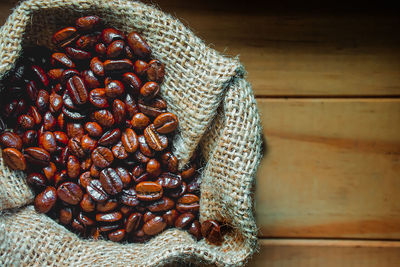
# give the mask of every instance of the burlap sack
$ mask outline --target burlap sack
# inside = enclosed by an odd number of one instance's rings
[[[63,26],[73,24],[77,17],[87,14],[96,14],[102,17],[106,23],[127,32],[135,29],[141,33],[152,47],[154,56],[166,64],[166,79],[161,88],[162,96],[167,100],[170,110],[179,116],[180,124],[174,143],[174,153],[180,158],[182,168],[199,144],[207,163],[202,172],[200,221],[213,218],[233,226],[232,230],[226,235],[222,246],[209,245],[204,239],[197,243],[187,232],[174,229],[165,232],[144,244],[119,244],[108,241],[82,240],[45,215],[36,213],[30,204],[34,196],[25,182],[25,174],[18,172],[12,172],[0,161],[0,266],[36,265],[89,266],[99,265],[122,266],[157,266],[176,261],[185,261],[221,265],[240,265],[246,262],[256,249],[257,239],[257,230],[253,213],[253,191],[256,170],[261,156],[260,120],[251,86],[243,78],[244,70],[237,59],[225,57],[207,46],[179,21],[153,7],[127,0],[27,0],[18,5],[0,30],[0,79],[11,68],[18,57],[22,46],[28,44],[52,45],[49,40],[52,32]]]

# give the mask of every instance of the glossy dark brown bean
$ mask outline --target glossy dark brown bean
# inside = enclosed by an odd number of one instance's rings
[[[164,196],[160,199],[153,202],[147,206],[150,211],[153,212],[165,212],[165,211],[173,209],[175,205],[175,202],[170,198]]]
[[[139,112],[139,109],[135,101],[130,94],[126,94],[124,103],[125,103],[126,110],[127,114],[127,117],[130,118],[134,115]]]
[[[56,119],[53,114],[49,111],[48,111],[44,114],[43,119],[43,124],[44,130],[49,131],[54,131],[57,123]]]
[[[74,60],[87,60],[91,58],[91,53],[83,50],[71,47],[66,47],[65,49],[67,56]]]
[[[200,207],[199,200],[200,202],[199,197],[193,194],[185,194],[177,200],[176,209],[180,212],[182,213],[187,212],[197,212],[199,209]]]
[[[27,160],[29,164],[36,165],[44,167],[48,165],[50,160],[50,154],[45,149],[38,147],[29,147],[24,150],[26,160]],[[4,152],[6,150],[3,150],[3,154]]]
[[[111,165],[114,159],[113,155],[111,150],[105,147],[98,146],[92,153],[91,156],[93,163],[93,164],[100,168],[105,168]]]
[[[31,129],[35,126],[35,122],[33,118],[31,116],[24,114],[19,116],[17,122],[18,124],[22,129],[27,130]]]
[[[163,214],[163,218],[165,222],[166,222],[168,226],[174,226],[175,224],[176,219],[179,217],[179,213],[174,209],[170,210],[169,210]]]
[[[84,135],[81,139],[81,146],[84,152],[88,154],[92,153],[97,146],[98,142],[90,137],[89,135]]]
[[[95,211],[96,207],[96,203],[94,201],[88,194],[84,194],[82,199],[80,203],[80,205],[81,209],[85,212],[91,212]]]
[[[34,204],[35,210],[40,213],[46,213],[50,211],[54,206],[56,202],[57,198],[56,190],[53,186],[48,186],[46,189],[35,197]]]
[[[76,205],[81,201],[83,197],[83,193],[80,187],[76,184],[72,182],[64,182],[58,187],[57,192],[57,196],[63,201],[67,203],[72,205]]]
[[[60,223],[66,225],[70,224],[72,220],[73,216],[72,209],[68,207],[63,207],[65,208],[60,209],[59,220]]]
[[[79,180],[79,184],[84,188],[86,188],[93,179],[92,179],[89,171],[85,171],[87,172],[83,172],[80,176]]]
[[[105,191],[110,195],[115,195],[122,191],[123,187],[123,184],[121,179],[116,171],[112,168],[106,168],[101,171],[100,176],[100,181]]]
[[[98,55],[101,56],[105,55],[106,53],[107,48],[105,44],[101,43],[99,43],[95,46],[95,50]]]
[[[58,66],[66,68],[74,68],[76,67],[75,64],[66,54],[62,53],[54,53],[51,58],[52,62],[52,65],[56,67]]]
[[[177,173],[178,169],[178,163],[179,163],[177,158],[170,152],[165,152],[161,157],[162,162],[161,160],[163,166],[168,169],[169,172],[173,173]]]
[[[75,137],[71,139],[70,139],[68,143],[68,148],[70,153],[75,156],[81,159],[85,157],[85,153],[81,145],[81,141],[79,137]]]
[[[140,95],[145,98],[147,99],[151,99],[155,97],[159,94],[160,89],[159,85],[155,82],[147,82],[141,87],[140,91]]]
[[[48,180],[47,179],[43,174],[39,173],[31,173],[27,176],[26,180],[28,184],[37,190],[42,190],[46,188]]]
[[[135,55],[141,58],[145,58],[149,57],[151,53],[151,49],[150,47],[142,37],[136,32],[131,32],[127,37],[128,44],[133,51]]]
[[[143,226],[143,228],[142,228],[145,234],[152,236],[160,233],[165,229],[167,225],[161,216],[157,216],[152,219],[146,222]]]
[[[98,123],[94,122],[87,122],[85,125],[85,129],[90,136],[97,138],[103,135],[103,130],[101,126]]]
[[[77,33],[77,29],[74,27],[67,27],[58,31],[54,34],[52,38],[52,42],[57,45],[64,42],[70,38]]]
[[[96,178],[98,178],[100,175],[101,168],[98,167],[94,164],[93,163],[90,169],[90,173],[91,177]]]
[[[49,97],[50,99],[49,93],[45,90],[39,90],[38,95],[36,101],[36,107],[37,107],[39,111],[44,112],[47,110],[49,103]]]
[[[104,68],[105,72],[111,73],[116,72],[128,71],[132,70],[133,66],[133,64],[131,60],[127,59],[114,59],[112,60],[108,60],[104,61]]]
[[[172,132],[175,131],[178,125],[178,119],[176,115],[172,113],[167,112],[160,115],[156,117],[153,123],[155,128],[158,133],[163,134],[167,134]]]
[[[168,192],[168,196],[175,198],[178,198],[185,194],[187,191],[187,184],[184,182],[182,182],[180,186],[172,190],[169,190]]]
[[[157,200],[161,198],[163,194],[163,191],[162,186],[157,183],[148,181],[144,181],[137,184],[135,190],[136,190],[137,198],[142,201],[152,201]]]
[[[132,153],[133,153],[137,150],[138,146],[138,139],[136,134],[132,129],[128,128],[123,132],[121,139],[123,145],[127,152]]]
[[[168,144],[168,138],[164,135],[159,134],[156,130],[154,126],[154,124],[150,124],[144,131],[144,136],[147,143],[151,148],[157,151],[161,151],[167,148]]]
[[[143,222],[145,223],[156,217],[158,215],[156,215],[150,211],[148,211],[144,213],[143,216]]]
[[[32,72],[34,76],[34,78],[37,82],[45,87],[46,87],[49,85],[49,81],[46,73],[43,69],[42,67],[36,65],[32,65],[31,68]]]
[[[114,118],[111,112],[107,110],[103,109],[102,110],[98,110],[94,112],[93,116],[97,123],[98,122],[101,126],[105,127],[107,127],[109,128],[113,126],[115,122]]]
[[[95,224],[95,221],[91,219],[82,212],[80,212],[77,217],[80,223],[81,223],[85,226],[88,227],[86,226],[91,226]]]
[[[128,59],[133,60],[136,58],[136,57],[133,52],[132,50],[129,46],[125,46],[124,49],[125,55]]]
[[[50,162],[49,165],[43,168],[43,172],[48,182],[54,182],[54,177],[57,171],[57,169],[56,165],[52,162]]]
[[[142,217],[143,217],[141,213],[135,212],[137,213],[132,213],[127,219],[125,225],[125,229],[127,233],[129,233],[133,231],[137,231],[140,227],[142,219]]]
[[[125,229],[119,229],[117,230],[112,232],[108,234],[108,238],[112,241],[117,242],[119,242],[124,239],[124,238],[126,234],[126,233]]]
[[[84,128],[82,124],[81,123],[71,122],[69,123],[67,123],[66,130],[67,134],[69,138],[76,138],[74,137],[81,138],[84,134]]]
[[[125,91],[125,89],[124,84],[117,80],[112,80],[112,81],[108,83],[105,87],[105,92],[107,97],[112,98],[114,98],[119,97],[123,95]]]
[[[121,203],[128,206],[133,207],[137,206],[140,202],[137,196],[137,194],[134,188],[130,188],[128,189],[123,189],[120,198]]]
[[[116,40],[112,42],[107,48],[106,54],[108,58],[116,58],[120,57],[123,53],[124,52],[125,42],[122,40]]]
[[[136,129],[142,130],[146,128],[150,123],[150,120],[145,114],[141,113],[136,113],[132,118],[131,123],[132,127],[133,127]]]
[[[78,105],[82,105],[86,103],[88,99],[88,92],[85,85],[83,80],[78,76],[74,76],[69,79],[67,83],[67,87],[69,94],[71,97],[74,103]]]
[[[120,31],[113,28],[107,28],[103,30],[101,36],[102,41],[106,44],[110,44],[111,43],[115,40],[120,40],[125,39],[125,38],[124,34]]]
[[[182,182],[182,180],[180,176],[172,173],[165,172],[160,175],[156,181],[159,184],[164,188],[168,189],[172,189],[176,188],[180,186]]]
[[[188,232],[193,235],[196,239],[196,240],[200,240],[202,238],[201,229],[201,225],[199,221],[197,220],[196,220],[192,222],[189,227]]]
[[[74,218],[72,221],[71,226],[74,230],[80,233],[84,233],[85,229],[85,226],[80,222],[79,221],[77,218]]]
[[[115,170],[119,176],[123,184],[124,188],[127,188],[131,182],[132,179],[130,174],[127,169],[126,169],[122,167],[116,167]]]
[[[96,221],[101,222],[105,222],[109,223],[116,222],[122,219],[122,214],[119,212],[112,212],[110,213],[100,213],[96,214]]]
[[[38,137],[37,131],[33,130],[27,130],[29,131],[25,131],[24,135],[22,137],[22,141],[24,146],[28,147],[32,146],[36,146],[37,145],[37,141]]]
[[[100,226],[99,229],[99,231],[103,233],[112,231],[117,229],[121,226],[120,225],[117,221],[117,223],[109,224]]]
[[[131,72],[126,72],[128,73],[124,73],[122,77],[123,82],[127,85],[128,91],[130,93],[134,95],[138,95],[139,93],[140,88],[142,87],[142,83],[140,79],[139,79],[137,75]]]
[[[109,197],[109,196],[105,191],[102,186],[100,181],[96,179],[92,179],[89,184],[86,188],[87,192],[94,201],[98,202],[102,202],[106,201]]]
[[[42,117],[37,108],[38,107],[32,106],[31,105],[28,109],[28,113],[34,120],[36,125],[39,125],[42,121]]]
[[[39,146],[43,148],[50,153],[52,153],[56,151],[57,147],[56,140],[54,135],[52,132],[46,131],[39,137]]]
[[[75,111],[70,110],[64,107],[63,106],[62,111],[66,118],[71,119],[69,120],[81,121],[85,119],[86,119],[86,112],[84,111],[81,112]]]
[[[218,244],[222,242],[222,236],[220,226],[216,221],[212,220],[205,220],[201,225],[201,232],[202,236],[206,238],[209,242],[214,244]]]
[[[176,219],[175,223],[175,227],[178,228],[184,229],[189,227],[192,222],[195,218],[195,216],[191,213],[183,213]]]
[[[147,164],[147,163],[150,159],[150,158],[146,156],[139,150],[137,150],[134,154],[134,158],[139,162],[143,164]]]
[[[53,113],[57,113],[61,110],[63,103],[63,101],[62,96],[54,92],[50,95],[49,101],[50,107],[49,107],[51,112]]]
[[[186,167],[183,171],[182,170],[180,174],[182,178],[182,179],[187,180],[191,179],[195,174],[196,172],[196,166],[194,164],[190,164],[190,165]]]
[[[87,34],[79,37],[76,41],[76,43],[75,43],[77,48],[85,50],[90,50],[95,47],[97,43],[100,36],[97,34]]]
[[[150,175],[154,177],[158,177],[161,173],[162,169],[161,168],[161,164],[156,159],[152,159],[147,162],[146,169],[146,170]]]
[[[118,99],[115,99],[113,103],[112,110],[113,116],[115,120],[115,123],[119,125],[123,124],[126,120],[126,110],[125,103],[122,101]]]
[[[99,212],[109,212],[117,208],[118,206],[118,201],[116,199],[112,198],[104,202],[98,203],[97,202],[96,209]]]
[[[81,72],[82,80],[83,78],[85,84],[87,87],[87,89],[94,89],[100,87],[100,85],[101,85],[99,80],[94,74],[92,71],[93,70],[85,70]]]
[[[14,148],[21,151],[23,143],[21,137],[14,133],[9,131],[4,131],[0,136],[0,144],[2,148]]]
[[[148,157],[154,157],[155,153],[155,151],[150,148],[147,143],[144,136],[142,135],[141,134],[138,138],[140,152],[144,155]]]
[[[61,172],[55,174],[54,179],[54,183],[56,187],[63,183],[64,182],[68,179],[68,176],[66,170],[62,170]]]
[[[101,146],[111,146],[115,144],[120,140],[121,136],[121,132],[119,128],[115,128],[117,129],[110,130],[104,133],[98,141],[98,144]]]
[[[74,69],[68,69],[64,70],[61,77],[61,81],[64,86],[68,81],[71,78],[75,76],[80,76],[80,74],[78,70]]]
[[[128,156],[128,154],[123,145],[122,142],[119,142],[112,147],[112,152],[115,158],[120,159],[126,159]]]
[[[80,173],[80,163],[76,156],[71,155],[68,157],[67,164],[67,173],[70,178],[74,179],[78,177]]]
[[[29,81],[26,85],[26,91],[30,100],[34,103],[37,98],[37,97],[39,89],[37,86],[36,82],[32,80],[33,81]]]
[[[98,57],[95,57],[91,59],[90,64],[90,68],[95,75],[100,76],[104,76],[104,71],[105,71],[104,67],[105,67],[103,63]]]
[[[87,16],[78,18],[75,23],[77,28],[82,31],[90,31],[100,26],[102,21],[101,20],[98,16],[92,15],[91,16]]]
[[[92,90],[91,90],[89,94],[89,100],[92,105],[98,108],[107,108],[109,105],[107,98],[105,89],[103,88],[97,88]]]
[[[156,98],[146,102],[145,102],[141,99],[139,99],[138,104],[139,110],[146,115],[152,117],[156,117],[166,112],[167,105],[166,105],[165,101],[162,100],[158,98]]]
[[[160,83],[164,80],[165,72],[165,65],[158,60],[154,59],[148,63],[147,73],[147,77],[149,81],[154,81],[158,83]]]
[[[149,66],[147,62],[141,60],[137,60],[136,62],[135,60],[134,69],[135,73],[140,76],[143,76],[147,74],[147,70]]]
[[[77,110],[78,108],[77,104],[76,106],[72,99],[68,91],[69,90],[65,90],[62,97],[63,97],[63,107],[61,108],[67,108],[71,110]]]

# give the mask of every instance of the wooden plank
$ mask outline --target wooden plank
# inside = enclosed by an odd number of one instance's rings
[[[400,242],[364,241],[325,240],[276,240],[265,239],[260,241],[260,252],[252,259],[248,265],[250,267],[262,267],[266,266],[273,267],[277,266],[294,267],[311,267],[315,266],[334,267],[340,266],[343,267],[351,266],[374,267],[395,267],[399,266],[400,258]]]
[[[267,151],[258,172],[256,199],[256,214],[261,237],[318,237],[371,238],[400,239],[400,99],[257,99],[267,142]]]

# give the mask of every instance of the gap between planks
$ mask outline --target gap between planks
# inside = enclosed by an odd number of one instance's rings
[[[259,246],[311,246],[316,247],[314,246],[325,247],[368,247],[383,248],[387,247],[394,248],[400,248],[400,240],[358,240],[350,239],[352,240],[346,239],[285,239],[287,238],[279,239],[275,238],[271,239],[267,238],[259,238]]]

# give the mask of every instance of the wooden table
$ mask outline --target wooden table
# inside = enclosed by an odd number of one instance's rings
[[[248,77],[252,84],[262,117],[267,150],[258,173],[257,182],[256,207],[257,222],[260,229],[260,252],[251,260],[250,266],[399,266],[400,262],[400,44],[398,9],[352,1],[344,6],[338,3],[324,2],[323,7],[317,1],[306,4],[287,1],[271,4],[260,4],[256,2],[233,3],[229,1],[192,1],[175,0],[171,1],[154,1],[165,11],[170,12],[192,28],[195,33],[216,49],[232,56],[239,55],[248,72]],[[3,23],[12,4],[1,2],[0,15]]]

